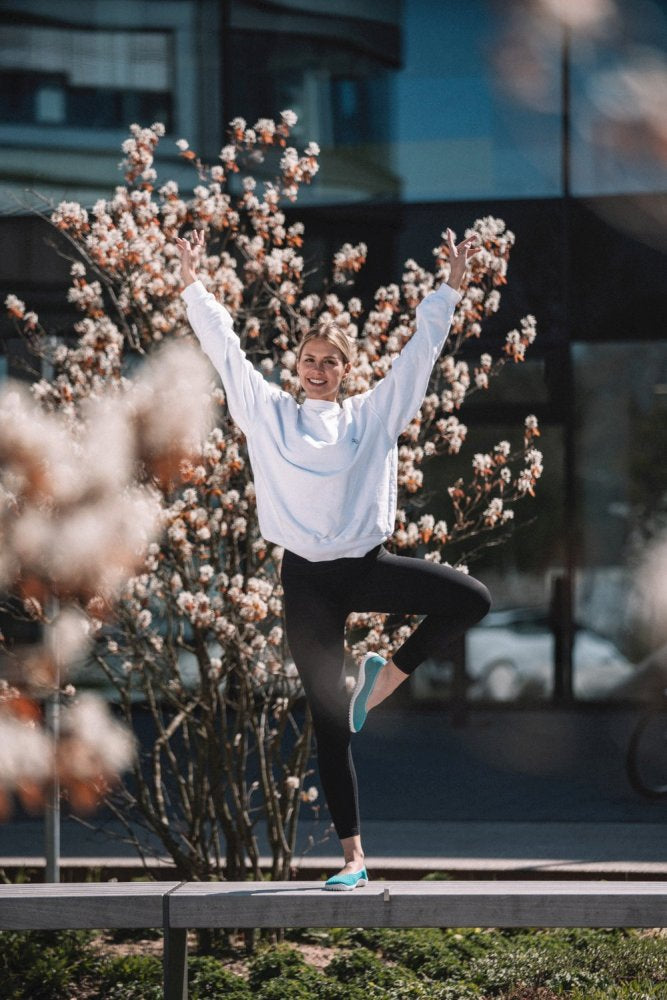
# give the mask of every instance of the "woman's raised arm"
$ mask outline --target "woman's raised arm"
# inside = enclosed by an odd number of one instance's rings
[[[191,239],[177,239],[176,244],[180,252],[183,282],[185,286],[182,296],[186,304],[188,319],[203,349],[213,364],[221,378],[231,416],[243,432],[248,436],[263,404],[269,402],[272,395],[280,391],[278,387],[270,384],[245,356],[234,328],[232,317],[229,312],[205,287],[197,277],[197,270],[205,245],[204,236],[202,232],[192,234]]]
[[[369,402],[378,415],[391,441],[398,437],[418,412],[427,391],[432,370],[446,342],[455,309],[461,297],[459,289],[465,273],[468,259],[482,248],[473,246],[478,237],[472,235],[455,245],[452,230],[447,229],[450,252],[450,274],[447,282],[443,282],[436,291],[429,293],[417,308],[415,333],[392,363],[391,369],[371,391]]]

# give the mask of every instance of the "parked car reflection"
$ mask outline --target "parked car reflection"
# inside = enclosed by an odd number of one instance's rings
[[[490,612],[482,622],[467,632],[465,645],[466,695],[468,699],[502,702],[548,699],[553,695],[554,682],[555,640],[547,612],[539,608],[516,608]],[[587,627],[576,625],[573,652],[573,679],[574,697],[583,700],[595,700],[616,697],[616,691],[635,675],[636,668],[611,641]],[[419,701],[446,698],[451,695],[454,678],[454,663],[430,660],[420,666],[413,679],[412,695]]]

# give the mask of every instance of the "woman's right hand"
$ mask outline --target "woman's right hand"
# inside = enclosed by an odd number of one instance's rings
[[[200,263],[201,257],[205,247],[205,238],[203,230],[195,230],[190,234],[190,238],[176,238],[175,242],[180,253],[181,265],[181,272],[183,283],[186,287],[197,280],[197,269]]]

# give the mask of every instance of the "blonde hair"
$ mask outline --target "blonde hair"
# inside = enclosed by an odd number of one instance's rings
[[[338,349],[342,353],[345,363],[352,362],[354,355],[354,345],[348,336],[341,330],[337,327],[330,325],[323,329],[313,328],[306,333],[298,345],[296,358],[299,362],[303,350],[307,343],[315,339],[321,339],[328,342]]]

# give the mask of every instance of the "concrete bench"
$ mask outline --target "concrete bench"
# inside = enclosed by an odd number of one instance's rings
[[[0,885],[0,930],[164,927],[164,1000],[187,1000],[187,930],[200,928],[303,927],[667,927],[667,882],[548,881],[438,881],[372,882],[362,889],[340,893],[324,891],[321,882],[186,882]]]

